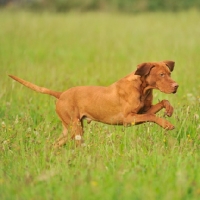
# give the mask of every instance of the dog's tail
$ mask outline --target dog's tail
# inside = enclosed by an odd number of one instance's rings
[[[17,81],[27,87],[37,92],[45,94],[48,94],[57,98],[58,99],[62,93],[63,92],[59,92],[53,91],[49,89],[42,87],[40,87],[34,84],[24,80],[12,75],[9,75],[10,77],[16,81]]]

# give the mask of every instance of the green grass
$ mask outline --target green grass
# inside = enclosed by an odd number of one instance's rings
[[[174,199],[200,199],[200,123],[199,119],[200,107],[200,72],[199,68],[200,58],[200,13],[194,11],[175,13],[150,13],[134,15],[128,15],[97,13],[88,13],[80,14],[76,13],[60,14],[16,12],[1,10],[0,15],[0,145],[0,199],[35,199],[71,199],[75,200],[94,199],[114,200],[119,199],[153,199]],[[174,115],[169,119],[177,128],[172,131],[165,131],[155,124],[148,123],[138,126],[127,128],[107,125],[93,122],[89,125],[85,124],[85,136],[86,147],[76,149],[72,141],[58,151],[54,151],[51,146],[61,132],[61,124],[55,112],[55,98],[33,92],[10,79],[7,75],[13,74],[39,85],[56,90],[61,91],[76,85],[108,85],[136,69],[137,64],[148,61],[158,61],[167,59],[177,61],[172,77],[179,83],[180,87],[176,95],[161,94],[158,90],[154,92],[155,102],[164,99],[168,99],[174,107]]]

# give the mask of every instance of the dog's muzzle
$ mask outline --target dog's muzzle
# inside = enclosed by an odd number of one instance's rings
[[[179,86],[177,83],[173,83],[172,85],[173,89],[173,92],[171,92],[175,94],[176,93]]]

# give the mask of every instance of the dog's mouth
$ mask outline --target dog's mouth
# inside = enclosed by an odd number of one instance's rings
[[[178,89],[178,87],[176,87],[172,93],[175,94],[176,94],[176,93]]]
[[[172,90],[170,91],[171,90],[166,91],[168,90],[164,90],[158,89],[162,92],[168,94],[176,94],[177,93],[177,89]]]
[[[158,87],[160,86],[156,85],[155,89],[157,89],[164,93],[168,94],[172,94],[170,93],[175,94],[176,94],[176,93],[178,89],[178,85],[176,84],[175,86],[166,88],[164,90],[164,87]]]
[[[179,86],[177,85],[179,84],[175,84],[172,88],[172,92],[170,93],[176,94]]]

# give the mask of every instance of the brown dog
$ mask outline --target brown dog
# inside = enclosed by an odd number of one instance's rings
[[[178,86],[176,82],[172,80],[170,76],[175,64],[173,61],[165,61],[161,62],[149,62],[138,65],[137,70],[116,82],[107,87],[99,86],[80,86],[71,88],[64,92],[57,92],[44,88],[40,87],[14,76],[10,75],[10,77],[24,85],[38,92],[51,95],[57,98],[56,111],[62,121],[63,127],[63,132],[55,144],[55,147],[65,144],[67,140],[67,133],[71,132],[71,138],[76,140],[77,146],[83,142],[83,119],[87,119],[89,123],[92,120],[108,124],[129,126],[146,122],[152,122],[156,123],[165,129],[171,130],[175,128],[171,123],[164,119],[158,117],[154,115],[164,107],[166,111],[166,115],[170,117],[173,112],[173,108],[167,100],[163,100],[155,105],[152,105],[153,96],[152,91],[153,89],[157,89],[165,93],[176,93]]]

